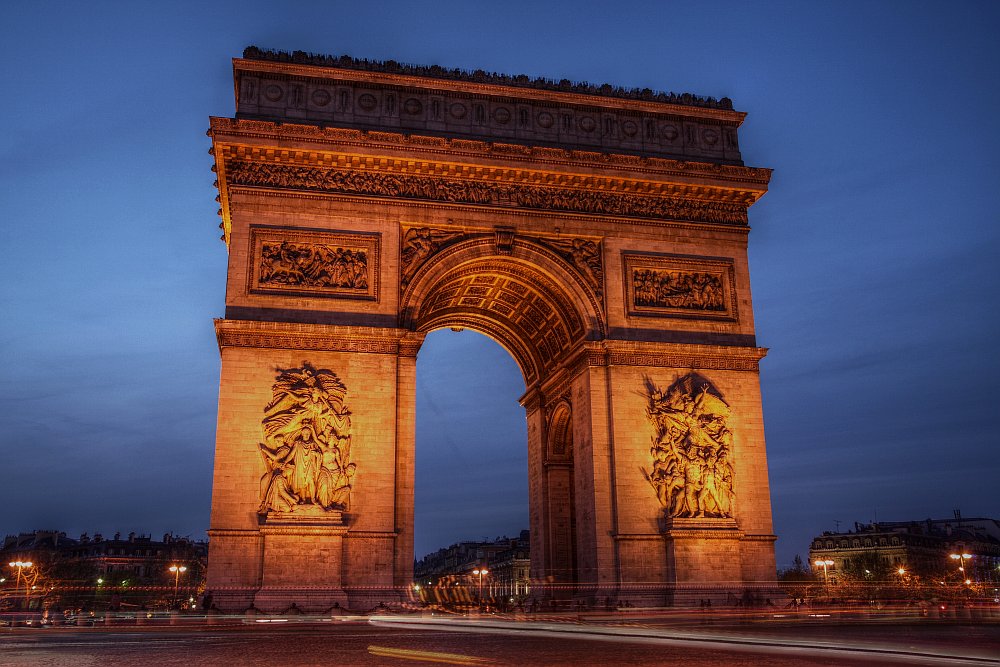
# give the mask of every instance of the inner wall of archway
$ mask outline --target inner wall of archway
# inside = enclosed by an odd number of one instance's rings
[[[508,352],[490,338],[469,330],[457,332],[442,328],[427,335],[417,358],[417,392],[414,553],[417,558],[459,541],[490,539],[502,535],[515,536],[528,525],[528,500],[525,410],[516,402],[526,389],[519,368]]]

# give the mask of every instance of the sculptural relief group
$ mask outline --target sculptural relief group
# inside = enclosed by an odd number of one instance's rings
[[[724,289],[720,277],[711,273],[668,271],[648,269],[635,269],[632,273],[634,306],[677,308],[708,311],[725,311]]]
[[[259,449],[265,468],[260,485],[261,500],[258,513],[265,516],[268,512],[292,512],[307,509],[322,511],[347,509],[356,465],[350,461],[351,437],[350,412],[345,405],[346,388],[333,372],[304,363],[301,368],[280,370],[272,389],[273,398],[264,409],[265,415],[261,423],[263,436]]]
[[[226,168],[232,185],[286,188],[458,203],[617,215],[631,217],[676,219],[738,225],[746,225],[746,212],[738,203],[711,201],[673,195],[645,195],[507,183],[491,183],[462,178],[429,177],[391,173],[378,173],[288,164],[261,163],[235,159],[226,161]]]
[[[666,392],[648,385],[647,416],[655,430],[650,451],[652,470],[642,469],[642,473],[653,488],[667,516],[675,518],[728,518],[733,516],[733,493],[734,471],[732,460],[732,434],[726,425],[731,410],[714,389],[694,373],[678,379]]]
[[[260,274],[259,283],[263,285],[286,285],[310,287],[368,290],[368,259],[364,250],[319,244],[307,244],[282,241],[278,242],[264,242],[261,246]]]

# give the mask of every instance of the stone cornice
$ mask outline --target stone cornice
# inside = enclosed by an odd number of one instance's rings
[[[601,95],[479,82],[421,76],[372,70],[364,70],[286,62],[233,58],[234,79],[242,72],[347,82],[358,82],[384,86],[393,86],[459,92],[475,95],[547,102],[555,104],[574,105],[710,119],[739,125],[746,118],[746,113],[730,109]]]
[[[671,196],[703,201],[734,203],[745,208],[755,202],[760,193],[754,190],[719,187],[634,178],[614,177],[582,173],[570,173],[497,166],[444,162],[416,161],[409,158],[289,149],[275,149],[252,146],[225,144],[215,149],[215,154],[230,162],[237,161],[289,165],[319,169],[347,169],[372,171],[381,173],[483,181],[494,183],[532,185],[649,196]]]
[[[643,181],[604,178],[579,174],[540,173],[467,165],[423,163],[387,157],[371,158],[338,154],[319,154],[300,151],[270,152],[257,148],[224,146],[216,167],[228,195],[228,187],[241,186],[255,188],[304,191],[516,209],[529,209],[655,220],[673,220],[746,227],[747,208],[755,197],[755,193]]]
[[[633,172],[632,177],[660,176],[665,179],[712,179],[712,187],[720,189],[739,189],[755,195],[750,204],[765,193],[772,173],[771,169],[662,158],[568,149],[453,138],[433,137],[402,133],[254,120],[211,117],[208,134],[222,144],[244,143],[246,139],[280,140],[285,141],[303,140],[339,146],[405,148],[446,155],[451,159],[463,156],[470,156],[480,160],[484,157],[544,165],[565,165],[578,168],[618,171],[627,178],[626,172]]]
[[[214,322],[220,350],[229,347],[270,348],[300,350],[384,354],[413,354],[414,334],[406,330],[369,327],[358,327],[330,325],[289,323],[218,319]]]
[[[587,368],[597,366],[636,366],[709,370],[759,371],[759,362],[767,353],[767,348],[685,344],[606,340],[585,343],[580,350],[565,363],[570,370],[570,377],[575,376]]]

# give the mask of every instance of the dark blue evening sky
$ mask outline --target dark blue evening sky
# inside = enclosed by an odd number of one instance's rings
[[[0,294],[0,402],[7,418],[0,432],[0,534],[43,528],[203,535],[208,521],[219,365],[211,319],[222,315],[227,252],[218,238],[207,116],[233,114],[231,59],[248,46],[338,54],[729,97],[749,115],[740,134],[745,162],[775,169],[770,191],[751,211],[751,269],[759,344],[771,348],[761,373],[779,565],[807,551],[809,536],[843,522],[972,515],[1000,517],[998,431],[1000,298],[1000,132],[996,121],[1000,102],[1000,5],[994,2],[717,2],[81,3],[7,2],[0,7],[0,246],[4,255]],[[460,539],[515,533],[528,525],[524,416],[516,401],[524,386],[513,360],[498,345],[474,333],[431,335],[418,360],[417,554]]]

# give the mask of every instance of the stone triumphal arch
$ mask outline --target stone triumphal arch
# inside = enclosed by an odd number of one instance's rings
[[[462,326],[491,336],[511,353],[525,375],[532,575],[538,590],[659,604],[677,602],[685,590],[732,590],[774,578],[773,541],[758,372],[765,350],[756,346],[747,261],[747,208],[765,193],[771,171],[743,166],[736,134],[745,114],[733,110],[730,101],[329,57],[248,50],[234,62],[236,117],[210,119],[222,228],[229,255],[225,317],[215,322],[222,363],[207,585],[221,609],[369,607],[404,596],[412,580],[416,354],[427,331]]]

